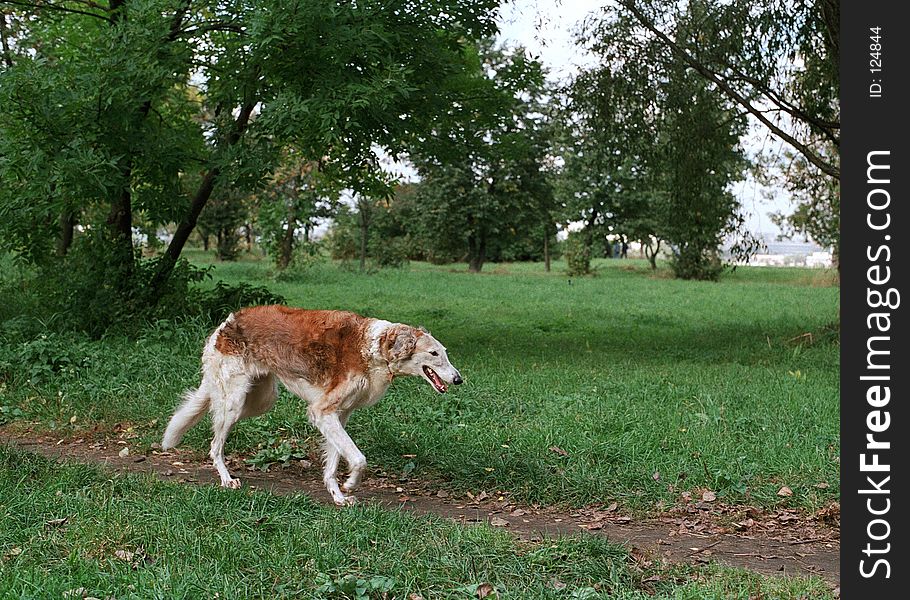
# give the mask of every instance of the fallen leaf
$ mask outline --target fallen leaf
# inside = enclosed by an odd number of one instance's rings
[[[121,550],[116,550],[114,554],[116,558],[124,561],[131,562],[136,554],[128,550],[124,550],[120,549]]]
[[[619,516],[613,520],[617,523],[628,523],[631,521],[631,517],[627,516]]]
[[[478,502],[482,501],[488,498],[489,496],[486,491],[481,491],[474,499]]]
[[[445,498],[449,497],[449,493],[447,491],[443,490],[439,490],[436,495],[440,498]]]
[[[652,475],[652,479],[655,481],[659,481],[660,479],[660,475],[659,471],[655,471]]]
[[[62,596],[65,598],[76,596],[74,597],[82,598],[85,594],[87,590],[83,587],[79,587],[62,592]]]
[[[492,517],[489,522],[491,526],[498,527],[506,527],[510,525],[509,521],[506,520],[499,517]]]
[[[788,497],[793,495],[793,491],[787,486],[783,486],[778,490],[777,494],[778,496],[787,497]]]
[[[561,581],[554,576],[550,581],[550,585],[557,590],[562,590],[566,588],[567,584]]]
[[[702,495],[702,501],[705,502],[712,502],[716,500],[716,493],[712,491],[708,490],[706,490]]]
[[[499,597],[496,594],[495,589],[491,584],[487,583],[481,583],[476,589],[476,595],[479,599],[483,599],[492,595],[495,597]]]
[[[45,527],[60,527],[68,522],[68,517],[64,517],[62,518],[52,519],[45,522]]]
[[[604,510],[608,512],[612,512],[616,510],[618,508],[618,504],[617,502],[613,502],[608,506],[604,509]]]
[[[510,513],[511,516],[518,517],[522,516],[526,514],[526,511],[522,509],[518,508],[519,509],[516,509]]]
[[[3,559],[5,560],[13,558],[22,554],[23,551],[21,547],[14,547],[8,551],[3,555]]]
[[[814,488],[821,489],[827,489],[830,485],[825,482],[822,482],[815,484]]]
[[[408,600],[424,600],[424,599],[420,594],[416,593],[412,593],[408,595]]]
[[[553,452],[561,456],[568,457],[569,453],[559,447],[554,445],[555,446],[550,446],[548,449]]]
[[[129,454],[129,449],[128,447],[124,447],[118,452],[118,456],[121,458],[126,458]]]

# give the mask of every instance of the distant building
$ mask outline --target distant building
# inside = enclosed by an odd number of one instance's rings
[[[833,258],[830,249],[825,249],[812,242],[803,242],[790,240],[786,241],[779,241],[769,235],[765,235],[763,241],[765,246],[761,253],[753,255],[748,262],[738,261],[738,264],[748,264],[754,266],[796,267],[817,268],[829,268],[833,266]],[[729,247],[724,247],[723,252],[726,258],[730,258]]]

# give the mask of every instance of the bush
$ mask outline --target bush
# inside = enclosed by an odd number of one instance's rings
[[[563,251],[567,264],[567,274],[571,276],[577,276],[590,274],[591,270],[591,252],[584,239],[581,232],[571,232],[564,243]]]
[[[196,312],[214,324],[223,321],[230,313],[247,306],[270,304],[283,304],[287,301],[283,296],[274,293],[262,286],[256,286],[245,283],[230,285],[218,280],[213,289],[192,289],[188,295],[188,299],[197,307]]]
[[[410,240],[408,236],[401,236],[387,239],[375,238],[371,241],[370,248],[370,256],[378,267],[388,267],[399,268],[407,265],[409,252]]]
[[[670,263],[675,277],[682,279],[716,281],[722,272],[724,267],[716,249],[705,250],[691,246],[684,246],[674,250]]]

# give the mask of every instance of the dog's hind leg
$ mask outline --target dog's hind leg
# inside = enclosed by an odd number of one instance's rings
[[[211,413],[213,436],[209,454],[220,477],[222,486],[235,489],[240,487],[240,480],[232,477],[224,461],[224,444],[231,429],[242,416],[246,398],[251,386],[251,378],[245,373],[235,373],[222,380],[220,388],[217,392],[212,394]]]

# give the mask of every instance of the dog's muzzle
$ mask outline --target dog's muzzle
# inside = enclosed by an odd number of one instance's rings
[[[456,374],[451,382],[455,385],[459,385],[463,383],[463,380],[460,374]]]

